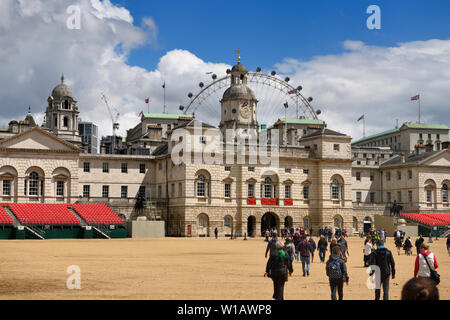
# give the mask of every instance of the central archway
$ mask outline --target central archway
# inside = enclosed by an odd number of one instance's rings
[[[250,237],[255,237],[256,235],[256,218],[253,216],[249,216],[247,220],[247,235]]]
[[[275,228],[279,234],[280,230],[280,227],[279,218],[276,214],[269,212],[265,214],[264,214],[261,220],[261,233],[263,236],[266,230],[270,230],[271,228]]]

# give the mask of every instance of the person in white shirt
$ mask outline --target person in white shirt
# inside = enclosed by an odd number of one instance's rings
[[[373,244],[372,246],[372,241],[371,237],[367,237],[365,241],[364,252],[364,267],[368,267],[369,257],[372,252]]]

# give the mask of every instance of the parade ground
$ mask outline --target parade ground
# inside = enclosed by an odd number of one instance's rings
[[[272,280],[263,277],[266,263],[265,255],[266,243],[262,238],[250,239],[245,241],[241,238],[233,240],[226,238],[165,238],[161,239],[84,240],[8,241],[0,241],[2,256],[0,263],[0,299],[51,300],[55,299],[72,300],[100,299],[177,300],[271,300],[273,292]],[[330,300],[330,292],[325,270],[325,264],[321,263],[316,252],[309,277],[302,277],[301,263],[294,261],[294,273],[286,284],[285,299],[294,300]],[[369,290],[366,285],[368,275],[363,265],[363,239],[359,238],[348,238],[350,256],[347,264],[350,280],[349,285],[344,287],[344,300],[368,300],[374,298],[374,290]],[[391,282],[390,296],[391,300],[399,300],[403,284],[413,277],[415,256],[397,255],[393,238],[388,238],[387,247],[393,252],[396,265],[397,275]],[[450,299],[450,258],[447,253],[445,239],[440,239],[431,244],[431,250],[436,254],[439,264],[438,272],[442,275],[439,290],[441,299]],[[81,290],[68,290],[66,282],[70,275],[66,273],[68,267],[74,265],[80,268]]]

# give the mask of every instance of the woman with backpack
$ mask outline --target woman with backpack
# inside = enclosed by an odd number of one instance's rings
[[[429,244],[422,243],[420,247],[420,252],[416,258],[415,265],[414,273],[414,277],[430,278],[439,284],[439,279],[435,278],[439,276],[436,271],[438,267],[438,262],[435,255],[429,249]]]
[[[339,300],[343,300],[343,287],[344,281],[348,286],[349,279],[345,262],[341,257],[341,250],[339,246],[334,246],[332,250],[332,254],[331,254],[329,259],[326,264],[326,273],[329,279],[330,286],[331,292],[331,300],[337,300],[336,291],[338,292]]]
[[[288,253],[284,250],[284,246],[281,241],[277,241],[276,246],[277,253],[273,255],[269,259],[266,266],[266,271],[264,275],[272,279],[274,287],[273,299],[278,300],[284,300],[284,286],[286,281],[288,281],[288,275],[292,275],[293,271],[292,264],[289,258]]]

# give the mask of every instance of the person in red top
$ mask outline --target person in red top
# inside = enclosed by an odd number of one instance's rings
[[[431,274],[430,267],[435,271],[438,267],[438,262],[434,254],[429,249],[429,245],[424,243],[420,247],[420,253],[417,257],[415,262],[414,277],[430,278]]]

